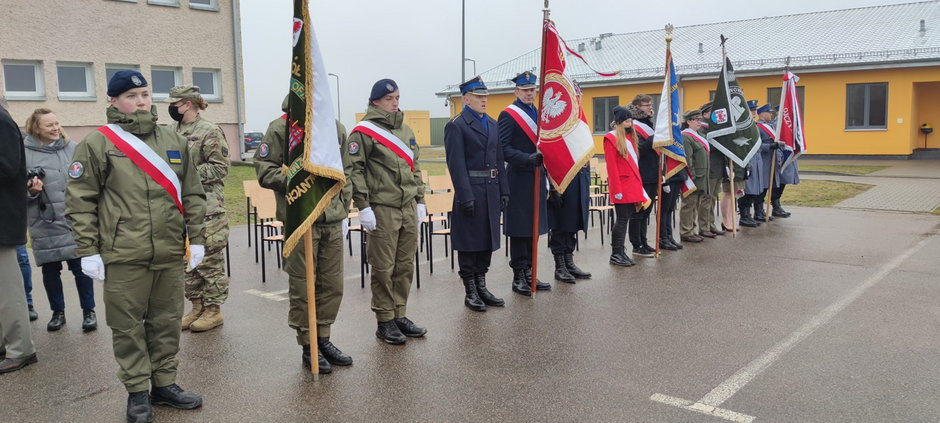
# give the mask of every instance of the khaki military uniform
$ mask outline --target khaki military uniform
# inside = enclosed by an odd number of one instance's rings
[[[349,179],[353,187],[353,203],[360,211],[371,206],[376,218],[376,229],[368,234],[367,255],[371,267],[372,308],[379,322],[406,317],[406,306],[414,274],[414,263],[418,240],[418,228],[416,206],[424,203],[424,184],[421,178],[418,163],[419,151],[413,131],[403,123],[402,112],[387,113],[370,104],[364,119],[390,131],[414,151],[414,169],[403,159],[390,149],[369,136],[355,131],[348,137],[343,153],[352,161],[352,170]]]
[[[228,296],[229,282],[225,272],[225,248],[228,243],[229,225],[226,214],[224,199],[224,180],[229,171],[228,144],[222,131],[217,125],[198,116],[191,123],[179,123],[175,131],[188,140],[190,156],[194,162],[206,195],[205,240],[205,258],[197,267],[186,273],[185,288],[185,297],[191,300],[200,298],[205,306],[224,304]]]
[[[331,337],[331,327],[338,313],[343,294],[343,243],[342,222],[348,215],[352,187],[348,182],[338,196],[333,198],[325,212],[312,226],[312,235],[314,252],[317,323],[317,337]],[[256,150],[254,161],[260,186],[276,191],[277,218],[283,222],[286,218],[287,204],[286,200],[287,178],[283,171],[287,153],[287,120],[279,117],[270,123],[262,141],[262,147]],[[298,345],[310,345],[306,278],[305,245],[300,241],[284,261],[284,270],[288,273],[290,306],[288,316],[288,325],[296,331]],[[341,145],[346,139],[345,128],[337,121],[337,132]],[[348,178],[350,166],[348,160],[343,158],[344,168]]]
[[[100,254],[105,265],[104,299],[108,325],[112,330],[114,356],[120,368],[118,375],[129,392],[147,390],[150,384],[161,387],[175,383],[177,369],[181,318],[183,311],[184,237],[187,233],[192,244],[204,244],[205,195],[185,140],[171,129],[157,126],[155,110],[127,115],[110,106],[107,111],[108,122],[117,124],[143,141],[168,163],[180,181],[184,217],[168,193],[99,132],[92,132],[77,146],[70,169],[67,192],[66,215],[74,229],[78,257]]]

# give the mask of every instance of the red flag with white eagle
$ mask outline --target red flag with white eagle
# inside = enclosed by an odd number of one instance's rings
[[[783,152],[783,162],[781,166],[781,170],[790,165],[796,158],[805,153],[807,147],[803,128],[802,115],[797,96],[796,84],[799,80],[798,76],[789,71],[784,74],[780,107],[778,115],[776,140],[784,142],[786,146]]]
[[[544,158],[543,162],[551,182],[557,191],[563,192],[578,172],[590,159],[594,153],[594,141],[583,110],[578,89],[566,72],[566,52],[584,60],[581,56],[567,46],[552,22],[546,19],[543,26],[544,40],[542,61],[544,65],[541,91],[542,95],[539,118],[539,142],[538,147]],[[618,73],[597,73],[603,76],[613,76]]]

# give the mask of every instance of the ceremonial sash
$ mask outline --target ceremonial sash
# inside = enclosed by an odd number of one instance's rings
[[[180,182],[176,174],[162,157],[143,141],[136,136],[126,131],[116,124],[110,124],[97,128],[115,147],[123,153],[140,169],[159,185],[164,188],[176,204],[180,212],[185,215],[181,199],[181,187]]]
[[[411,148],[396,136],[390,132],[369,121],[362,121],[353,128],[351,133],[360,132],[371,137],[391,150],[408,163],[412,171],[414,170],[414,153]]]
[[[536,134],[537,130],[537,125],[526,112],[514,104],[510,104],[505,110],[516,122],[522,129],[533,143],[533,144],[537,144],[537,138]]]
[[[695,131],[694,131],[689,128],[686,129],[681,132],[690,136],[695,140],[702,144],[706,151],[710,152],[710,147],[708,142]]]
[[[654,130],[650,127],[644,123],[634,120],[633,125],[637,132],[645,138],[651,138],[652,134],[654,134]]]
[[[756,123],[758,127],[758,128],[762,130],[764,132],[773,140],[775,140],[774,132],[775,132],[773,128],[766,124],[762,122],[758,122]]]
[[[641,181],[637,185],[644,199],[642,203],[636,207],[639,210],[644,209],[650,206],[652,202],[645,190],[642,186],[642,182],[638,165],[638,155],[634,147],[632,140],[628,137],[626,137],[626,145],[629,156],[628,163],[630,163],[630,169],[637,181]],[[605,134],[605,138],[609,139],[615,146],[617,145],[616,134],[615,130]]]

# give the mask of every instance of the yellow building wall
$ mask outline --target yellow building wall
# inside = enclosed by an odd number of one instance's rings
[[[808,149],[806,154],[847,155],[910,155],[913,150],[924,146],[923,135],[918,131],[921,123],[931,123],[938,132],[928,137],[928,148],[940,148],[940,66],[927,67],[827,72],[801,72],[798,85],[804,87],[804,125]],[[888,99],[886,129],[847,130],[845,126],[846,116],[846,84],[875,83],[888,82]],[[583,107],[589,126],[593,129],[593,98],[617,96],[620,105],[628,104],[636,94],[658,94],[662,88],[661,82],[643,84],[602,87],[583,87]],[[717,79],[681,81],[680,101],[682,111],[698,107],[709,100],[709,92],[716,89]],[[767,103],[767,88],[781,88],[782,75],[770,75],[738,78],[747,98],[758,100],[759,104]],[[488,114],[495,117],[515,99],[512,93],[489,95]],[[601,155],[604,132],[595,133],[595,152]],[[453,97],[450,102],[452,116],[461,110],[460,97]]]
[[[403,111],[404,117],[404,124],[410,127],[414,133],[416,142],[420,146],[431,146],[430,113],[429,111],[407,111]],[[357,122],[361,121],[365,114],[363,113],[356,113],[355,118]],[[408,140],[402,140],[406,142]]]

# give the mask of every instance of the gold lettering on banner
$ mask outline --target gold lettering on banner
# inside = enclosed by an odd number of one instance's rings
[[[300,184],[287,193],[286,198],[289,205],[295,201],[299,199],[312,187],[314,175],[308,175]]]

